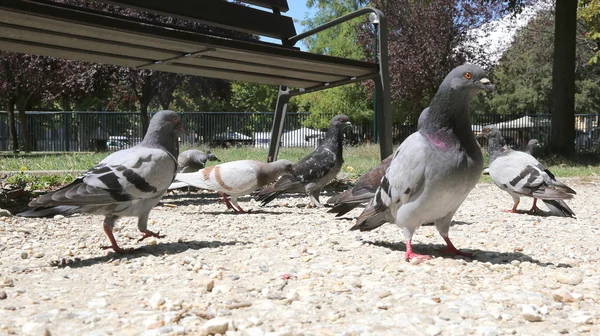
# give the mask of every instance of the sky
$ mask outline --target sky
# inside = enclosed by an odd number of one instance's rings
[[[310,9],[306,7],[306,0],[292,0],[288,1],[289,11],[281,14],[288,16],[294,19],[295,28],[297,33],[305,31],[300,22],[305,19],[306,15],[312,16],[316,11],[315,7]],[[281,41],[269,38],[261,37],[261,40],[275,43],[279,43]],[[305,46],[301,41],[296,45],[303,50],[307,50]]]

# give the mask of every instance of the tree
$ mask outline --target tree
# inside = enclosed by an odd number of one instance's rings
[[[349,116],[352,120],[371,119],[373,114],[373,105],[371,97],[368,91],[361,83],[355,83],[299,96],[291,101],[296,102],[300,111],[307,111],[311,113],[304,126],[317,127],[327,126],[332,116],[343,113]],[[368,56],[359,41],[360,33],[366,29],[366,18],[358,18],[331,28],[305,39],[304,42],[310,52],[360,60],[366,60]],[[363,7],[370,1],[364,0],[307,0],[307,7],[320,9],[314,17],[305,19],[302,24],[311,29]]]
[[[580,0],[577,14],[579,21],[584,26],[586,39],[592,44],[595,51],[595,54],[590,58],[589,63],[592,64],[596,64],[600,62],[600,0]]]
[[[31,151],[30,136],[28,128],[27,118],[25,113],[28,107],[42,100],[43,96],[51,82],[48,77],[53,59],[48,57],[34,55],[13,53],[9,52],[0,52],[0,61],[2,65],[2,69],[0,73],[2,85],[2,92],[5,98],[7,111],[9,115],[9,127],[12,141],[13,151],[17,151],[19,149],[14,116],[15,105],[19,113],[19,117],[22,141],[22,149],[27,152]]]
[[[552,125],[550,146],[553,151],[564,155],[570,155],[574,150],[575,128],[574,110],[575,106],[575,70],[576,48],[577,8],[577,0],[556,0],[555,21],[554,59],[553,70],[553,94]]]
[[[157,94],[158,92],[159,74],[157,71],[144,69],[120,68],[119,72],[120,72],[123,83],[126,85],[126,89],[133,93],[137,99],[140,105],[140,112],[142,127],[142,134],[146,134],[148,128],[149,122],[148,107]]]
[[[50,101],[58,100],[63,111],[71,111],[74,106],[76,110],[83,110],[82,106],[85,101],[104,100],[111,94],[111,89],[116,79],[116,67],[108,65],[76,61],[61,59],[56,59],[53,63],[48,78],[50,82],[49,95],[46,99]],[[97,101],[90,104],[96,105]]]
[[[174,93],[176,89],[182,85],[186,77],[185,75],[174,73],[158,72],[158,91],[157,96],[161,107],[165,110],[169,109],[174,98]]]
[[[524,27],[516,33],[512,44],[492,70],[497,92],[491,95],[480,95],[474,102],[474,112],[509,114],[533,114],[550,113],[553,101],[552,86],[554,31],[554,10],[542,11]],[[576,57],[575,88],[576,92],[575,113],[589,113],[600,109],[600,67],[586,63],[594,52],[588,43],[578,43]],[[577,33],[577,40],[583,40],[586,32],[581,25]]]

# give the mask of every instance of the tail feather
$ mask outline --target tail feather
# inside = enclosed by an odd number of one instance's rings
[[[175,181],[168,187],[168,190],[171,190],[178,189],[186,187],[190,187],[191,186],[187,183],[183,182]]]
[[[43,207],[33,208],[23,212],[17,214],[17,216],[26,217],[52,217],[56,215],[63,214],[69,214],[78,212],[81,206],[70,206],[64,205],[66,206],[61,206]]]
[[[330,213],[336,213],[336,217],[339,217],[349,212],[360,205],[362,203],[339,203],[341,204],[337,204],[327,212]]]
[[[262,190],[255,196],[255,200],[261,202],[261,205],[264,206],[271,202],[273,200],[280,196],[283,192],[284,191],[274,190],[271,186]]]
[[[562,200],[543,200],[543,201],[549,209],[552,214],[556,216],[567,217],[571,217],[575,218],[575,214],[566,203]]]
[[[366,218],[362,218],[362,214],[356,221],[355,225],[350,228],[350,230],[369,231],[373,230],[381,226],[386,223],[395,221],[393,218],[388,208],[388,210],[382,212],[376,213]]]
[[[573,194],[564,191],[555,187],[551,186],[533,191],[532,196],[539,199],[546,200],[567,200],[573,198]]]

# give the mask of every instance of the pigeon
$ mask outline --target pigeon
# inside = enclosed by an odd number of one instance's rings
[[[150,237],[165,237],[146,229],[150,211],[160,200],[175,176],[177,169],[177,139],[184,131],[182,121],[176,112],[165,110],[155,114],[151,120],[146,134],[142,142],[136,146],[113,153],[65,187],[37,198],[29,203],[31,209],[17,215],[28,217],[45,217],[60,214],[83,213],[104,215],[104,230],[112,246],[102,248],[111,248],[118,253],[130,252],[134,249],[123,249],[119,247],[112,232],[115,223],[120,217],[129,216],[138,217],[138,228],[143,234],[140,241]]]
[[[340,170],[343,164],[343,133],[344,129],[351,126],[348,116],[342,115],[337,115],[331,121],[326,135],[321,145],[314,151],[299,161],[294,166],[294,174],[284,174],[273,186],[267,187],[262,190],[255,195],[256,200],[262,202],[263,206],[267,204],[280,195],[284,193],[300,193],[305,192],[309,197],[312,205],[318,207],[323,207],[319,200],[320,191],[323,187],[333,180]]]
[[[542,148],[538,140],[536,139],[530,139],[524,151],[526,153],[530,155],[535,157],[541,148]]]
[[[209,150],[205,153],[199,150],[194,149],[185,151],[178,156],[178,165],[181,173],[185,173],[196,172],[205,168],[206,161],[216,161],[220,162],[216,155]]]
[[[362,204],[369,202],[373,197],[378,187],[380,186],[381,180],[390,164],[394,155],[390,155],[377,166],[361,176],[360,177],[353,188],[347,190],[331,198],[326,202],[329,204],[334,204],[334,207],[329,210],[328,213],[336,213],[336,217],[342,216]]]
[[[286,160],[279,160],[269,163],[251,160],[238,160],[206,168],[194,173],[180,173],[176,175],[175,180],[186,185],[218,192],[222,197],[229,209],[233,209],[234,213],[246,213],[237,202],[238,197],[252,192],[273,182],[284,173],[294,174],[292,161]],[[228,200],[225,194],[231,195],[231,200]]]
[[[520,198],[526,196],[535,198],[529,213],[533,213],[538,210],[537,199],[541,199],[548,207],[554,216],[575,217],[574,213],[563,200],[572,199],[575,191],[561,182],[557,181],[554,175],[534,157],[527,153],[503,148],[501,142],[502,136],[496,128],[485,127],[482,132],[482,136],[487,138],[490,160],[489,175],[499,188],[508,192],[514,200],[513,208],[504,212],[516,213]]]
[[[378,227],[390,220],[403,229],[406,241],[406,250],[405,257],[407,261],[415,259],[419,262],[430,257],[426,255],[414,254],[412,247],[412,238],[416,229],[423,224],[433,222],[448,246],[442,252],[457,255],[470,256],[470,254],[457,250],[448,235],[452,217],[479,180],[483,166],[483,157],[479,146],[471,129],[470,102],[481,91],[491,91],[495,88],[486,77],[483,69],[475,65],[465,64],[455,68],[445,78],[432,100],[427,114],[422,122],[421,128],[406,139],[395,152],[392,161],[373,198],[358,218],[351,230],[369,231]]]
[[[373,197],[377,189],[380,185],[382,179],[392,160],[393,155],[390,155],[377,166],[361,176],[357,181],[354,187],[328,199],[327,204],[334,204],[334,207],[327,212],[329,213],[336,213],[336,217],[342,216],[362,204],[369,202]],[[419,116],[417,128],[418,129],[425,119],[429,108],[425,108]]]

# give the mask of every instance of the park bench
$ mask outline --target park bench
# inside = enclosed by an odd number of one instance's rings
[[[306,32],[297,35],[291,18],[283,15],[288,9],[287,0],[241,0],[247,5],[219,0],[109,0],[100,1],[118,6],[281,40],[281,44],[261,41],[251,41],[198,32],[192,29],[44,0],[0,0],[0,50],[42,55],[75,60],[225,79],[279,85],[279,89],[267,161],[276,160],[288,103],[293,96],[366,80],[374,80],[376,92],[376,118],[382,159],[392,153],[391,107],[387,53],[387,25],[383,13],[373,8],[364,8]],[[341,23],[374,12],[378,17],[378,63],[361,61],[311,53],[299,49],[295,44],[302,39]],[[331,111],[341,113],[346,111]]]

